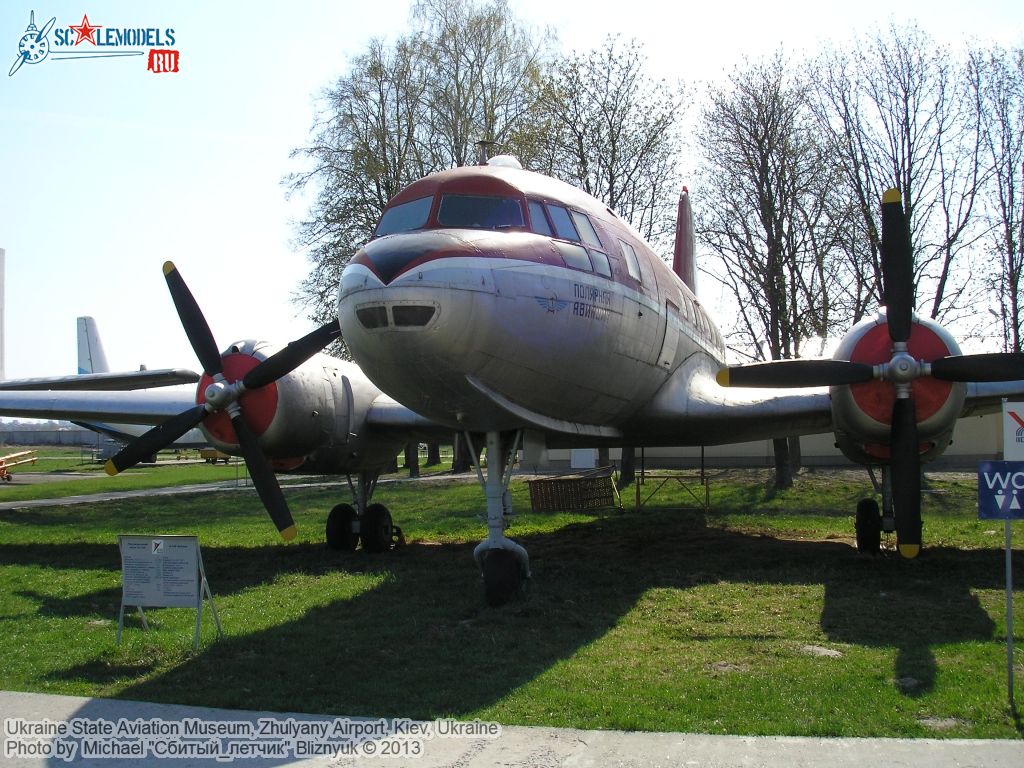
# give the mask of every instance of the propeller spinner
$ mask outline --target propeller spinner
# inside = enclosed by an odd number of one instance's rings
[[[108,461],[105,468],[108,474],[114,475],[134,465],[172,443],[212,414],[225,412],[231,420],[249,472],[260,498],[284,540],[292,540],[297,533],[294,521],[269,462],[262,452],[255,436],[245,420],[240,399],[243,393],[265,386],[286,375],[340,336],[338,321],[328,323],[294,342],[257,365],[237,381],[228,381],[224,375],[221,355],[201,309],[174,264],[168,261],[163,268],[166,281],[183,327],[204,370],[214,380],[205,391],[205,402],[187,410],[161,423],[126,446]]]
[[[915,379],[925,376],[951,382],[1010,381],[1024,378],[1024,354],[1006,353],[946,356],[929,362],[916,360],[907,349],[913,324],[913,265],[909,230],[899,190],[889,188],[882,197],[881,262],[888,334],[892,345],[890,362],[875,365],[843,360],[784,360],[723,368],[716,377],[721,386],[764,387],[796,387],[849,385],[878,379],[890,382],[895,391],[889,439],[894,507],[898,547],[904,557],[913,558],[919,553],[921,544],[921,478],[917,415],[912,385]]]

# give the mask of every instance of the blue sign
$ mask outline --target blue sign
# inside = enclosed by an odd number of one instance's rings
[[[990,461],[978,463],[978,511],[979,519],[1024,519],[1024,461]]]

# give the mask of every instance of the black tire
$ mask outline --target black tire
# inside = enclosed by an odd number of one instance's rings
[[[361,522],[360,531],[360,536],[364,550],[373,553],[388,551],[392,545],[393,525],[389,510],[383,504],[372,504],[367,507],[366,512]]]
[[[358,541],[358,535],[353,532],[353,522],[356,517],[356,512],[351,505],[343,503],[335,506],[329,514],[326,525],[326,542],[329,548],[342,551],[351,551],[356,548]]]
[[[482,570],[485,598],[487,604],[493,607],[504,605],[522,592],[524,577],[521,566],[518,559],[514,553],[505,549],[496,548],[485,551],[482,555]]]
[[[858,551],[863,554],[877,555],[880,551],[882,524],[881,516],[877,502],[873,499],[862,499],[858,504],[856,514],[856,542]]]

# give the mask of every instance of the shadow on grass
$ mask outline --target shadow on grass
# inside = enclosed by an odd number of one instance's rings
[[[990,550],[929,549],[919,561],[907,562],[895,556],[864,560],[847,544],[828,541],[795,541],[710,527],[701,514],[657,510],[598,519],[519,539],[530,550],[535,579],[530,597],[499,609],[483,608],[479,580],[472,566],[472,544],[415,544],[381,557],[332,552],[321,546],[204,547],[204,558],[215,597],[233,594],[289,574],[316,576],[339,572],[380,575],[378,587],[312,608],[299,619],[213,643],[175,668],[121,688],[118,698],[220,707],[428,719],[465,715],[493,704],[609,632],[651,587],[684,589],[715,582],[825,585],[822,630],[831,641],[897,650],[893,678],[907,696],[918,696],[934,687],[937,667],[932,648],[941,643],[991,640],[995,626],[970,590],[1000,588],[1002,581]],[[88,544],[0,546],[0,560],[54,567],[118,567],[116,547]],[[34,595],[42,613],[73,616],[101,599],[111,601],[110,589],[71,600]],[[114,670],[106,663],[84,664],[60,674],[102,683],[131,668]]]

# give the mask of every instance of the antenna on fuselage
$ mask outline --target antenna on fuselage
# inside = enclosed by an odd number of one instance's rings
[[[475,143],[477,151],[477,165],[487,165],[488,163],[491,148],[497,145],[497,142],[489,140],[480,140]]]

